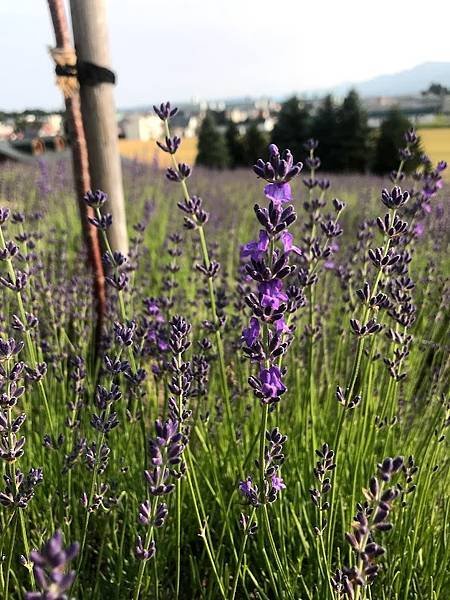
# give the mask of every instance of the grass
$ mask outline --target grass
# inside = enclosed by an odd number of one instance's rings
[[[430,157],[434,163],[440,160],[446,160],[450,165],[450,127],[445,128],[424,128],[419,130],[419,134],[422,140],[425,151]],[[446,178],[450,177],[449,176],[447,171]]]
[[[122,156],[132,160],[136,160],[140,162],[148,163],[152,163],[156,162],[160,167],[167,167],[170,163],[170,158],[156,146],[154,140],[145,141],[124,139],[119,139],[119,151]],[[197,151],[197,138],[184,138],[182,148],[179,153],[179,161],[194,164]]]

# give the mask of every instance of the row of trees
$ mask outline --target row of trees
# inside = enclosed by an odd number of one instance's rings
[[[303,159],[306,153],[303,146],[304,142],[311,137],[317,139],[320,143],[318,153],[321,159],[324,170],[332,172],[372,172],[380,174],[389,172],[398,163],[398,148],[404,145],[403,133],[412,126],[408,119],[397,109],[392,109],[383,122],[378,130],[371,130],[368,126],[367,115],[362,106],[358,94],[354,91],[350,91],[341,104],[337,106],[331,96],[326,96],[316,113],[312,115],[309,106],[294,96],[283,103],[274,130],[269,135],[258,128],[257,122],[250,123],[247,127],[245,134],[241,135],[237,126],[229,120],[226,124],[225,134],[219,131],[214,114],[210,111],[205,118],[200,129],[197,163],[212,168],[234,168],[251,164],[258,158],[266,155],[268,142],[273,142],[283,148],[290,148],[296,158]]]
[[[255,163],[255,157],[266,155],[268,140],[267,135],[260,131],[256,122],[250,123],[247,127],[244,136],[240,134],[238,127],[234,122],[227,120],[225,133],[219,131],[214,113],[208,112],[203,121],[199,133],[197,163],[210,168],[235,168]]]

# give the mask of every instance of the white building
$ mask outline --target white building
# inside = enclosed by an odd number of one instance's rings
[[[198,131],[200,120],[199,116],[195,115],[188,114],[182,111],[181,111],[172,117],[170,122],[171,126],[171,133],[181,138],[191,138],[196,136]]]
[[[129,139],[146,141],[159,139],[163,133],[163,129],[162,122],[157,115],[145,115],[136,113],[134,114],[130,114],[121,120],[119,125],[125,138]]]
[[[14,132],[14,128],[13,124],[6,122],[0,122],[0,139],[7,139],[11,137]]]
[[[43,119],[41,126],[38,133],[39,137],[52,137],[63,134],[63,117],[59,114],[50,114]]]

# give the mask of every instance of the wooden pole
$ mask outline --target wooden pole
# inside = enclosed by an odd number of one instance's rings
[[[96,341],[99,342],[105,310],[105,285],[104,272],[97,229],[89,223],[88,218],[94,216],[93,209],[86,205],[83,199],[84,194],[91,189],[86,141],[82,121],[79,96],[76,81],[71,80],[69,87],[60,86],[64,94],[66,111],[71,147],[75,187],[84,238],[87,246],[89,259],[94,277],[94,293],[96,301],[97,323]],[[57,60],[58,55],[63,63],[72,56],[72,63],[76,62],[75,53],[71,41],[63,0],[48,0],[49,9],[55,33],[56,47],[52,55]]]
[[[80,87],[81,108],[89,156],[89,166],[92,185],[93,189],[100,189],[108,194],[109,200],[104,210],[113,215],[113,222],[108,231],[108,237],[112,249],[128,254],[128,240],[120,158],[118,148],[118,131],[112,83],[98,83],[94,85],[88,85],[81,82]],[[105,0],[71,0],[70,3],[74,41],[78,60],[94,64],[100,67],[110,68],[111,64],[107,28]]]

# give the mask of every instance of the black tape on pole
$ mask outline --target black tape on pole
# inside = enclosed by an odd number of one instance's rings
[[[109,83],[115,86],[116,80],[116,76],[114,72],[107,68],[96,65],[96,64],[84,61],[78,61],[76,65],[56,65],[55,72],[57,76],[64,77],[76,77],[81,85],[85,85],[94,86],[103,83]]]

